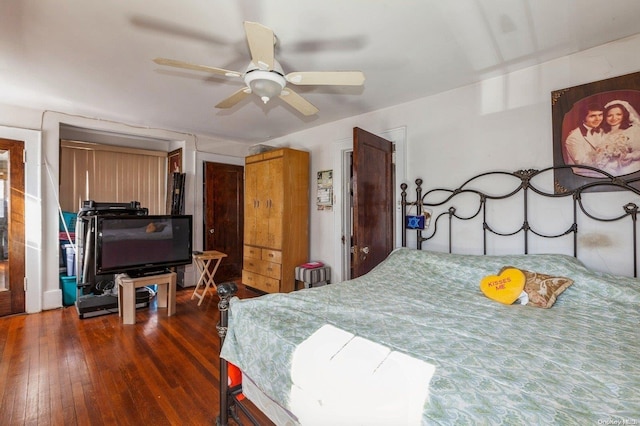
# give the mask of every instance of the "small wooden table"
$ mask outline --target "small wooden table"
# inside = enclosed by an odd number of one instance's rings
[[[176,307],[176,272],[170,272],[170,273],[132,278],[125,274],[118,274],[116,277],[116,283],[118,286],[118,311],[119,315],[123,320],[123,324],[135,324],[136,296],[136,288],[152,285],[157,285],[158,289],[156,297],[158,307],[167,307],[167,316],[174,315]]]
[[[195,297],[199,298],[198,306],[201,304],[210,287],[212,287],[214,291],[217,287],[214,280],[214,276],[223,258],[228,256],[227,254],[213,250],[211,251],[206,251],[193,255],[193,259],[198,271],[199,271],[200,275],[193,293],[191,299]],[[210,266],[213,261],[216,261],[211,270],[210,271]],[[204,287],[201,293],[197,293],[201,286]]]

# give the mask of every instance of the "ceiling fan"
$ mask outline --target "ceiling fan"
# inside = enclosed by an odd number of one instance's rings
[[[246,86],[231,95],[217,104],[215,108],[231,108],[252,93],[257,95],[266,104],[273,97],[277,96],[302,114],[308,116],[317,113],[318,109],[312,104],[287,86],[287,82],[296,85],[335,85],[356,86],[363,85],[365,78],[363,73],[359,71],[327,71],[293,72],[285,74],[275,57],[275,46],[277,39],[271,29],[258,23],[245,21],[244,26],[251,55],[251,60],[245,72],[232,71],[214,67],[194,64],[166,58],[157,58],[153,60],[157,64],[217,74],[235,78],[242,78]]]

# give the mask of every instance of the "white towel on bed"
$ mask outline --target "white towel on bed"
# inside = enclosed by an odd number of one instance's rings
[[[415,425],[420,424],[424,403],[428,395],[429,382],[435,370],[434,366],[390,349],[384,346],[344,331],[330,325],[325,325],[297,347],[293,355],[291,376],[293,384],[291,391],[291,409],[303,425]]]

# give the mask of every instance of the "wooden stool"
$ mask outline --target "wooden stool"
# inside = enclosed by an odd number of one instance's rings
[[[199,298],[198,306],[201,304],[209,288],[212,287],[214,291],[217,288],[214,280],[214,276],[218,268],[220,263],[224,257],[227,257],[227,254],[215,250],[213,251],[206,251],[199,253],[193,255],[193,259],[200,274],[200,275],[193,293],[191,299],[195,297]],[[210,263],[216,261],[211,271],[210,269]],[[197,293],[201,286],[204,287],[201,293]]]
[[[295,277],[296,281],[302,281],[305,288],[309,288],[314,286],[314,284],[320,284],[324,285],[329,283],[331,279],[331,272],[330,267],[326,266],[319,267],[315,268],[305,268],[301,266],[295,267]]]
[[[119,315],[123,320],[123,324],[135,324],[136,296],[136,288],[145,287],[151,285],[157,285],[158,289],[156,297],[158,307],[167,308],[167,316],[171,316],[175,314],[176,304],[176,273],[172,272],[166,274],[132,278],[125,274],[120,274],[116,275],[116,283],[118,286],[118,311]]]

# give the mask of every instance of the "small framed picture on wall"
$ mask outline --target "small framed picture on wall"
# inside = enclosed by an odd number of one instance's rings
[[[317,199],[316,204],[318,210],[332,210],[333,204],[333,170],[325,170],[317,172]]]
[[[182,173],[182,148],[177,149],[168,153],[168,174],[175,173]]]

